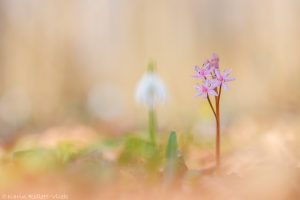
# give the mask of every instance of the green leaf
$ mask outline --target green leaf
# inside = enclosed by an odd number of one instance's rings
[[[167,146],[167,150],[166,155],[167,160],[177,160],[178,147],[177,144],[177,136],[175,131],[174,131],[170,134]]]
[[[71,143],[60,143],[59,145],[58,143],[56,150],[56,154],[58,161],[62,164],[66,164],[73,159],[79,154],[79,150],[76,146]]]
[[[136,137],[131,137],[127,139],[128,140],[124,143],[124,147],[120,155],[118,160],[121,165],[138,167],[136,166],[140,166],[143,170],[147,170],[149,172],[158,173],[160,168],[161,168],[163,159],[163,156],[161,152],[153,143],[148,141],[148,140]]]
[[[54,151],[49,149],[44,149],[40,148],[38,149],[33,149],[18,151],[12,153],[12,157],[13,161],[21,165],[26,170],[33,171],[37,171],[41,170],[50,169],[56,166],[57,166],[57,161],[56,156]]]
[[[165,183],[168,185],[174,181],[176,179],[181,177],[187,170],[184,160],[179,151],[178,146],[177,140],[177,136],[175,131],[172,131],[169,137],[166,153],[166,164],[164,172]]]
[[[150,158],[155,153],[155,149],[154,145],[150,143],[146,140],[140,138],[134,137],[130,137],[126,142],[124,148],[120,156],[119,161],[123,164],[136,163],[134,164],[144,162],[145,160]]]

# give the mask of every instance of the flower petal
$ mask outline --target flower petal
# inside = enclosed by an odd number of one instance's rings
[[[219,61],[219,58],[217,54],[216,53],[212,53],[211,58],[211,60],[215,61]]]
[[[215,68],[215,72],[217,79],[221,79],[221,75],[222,76],[220,72],[220,70],[216,69]]]
[[[213,89],[221,85],[221,81],[220,81],[216,79],[212,79],[211,82],[210,90],[211,89]]]
[[[208,93],[214,96],[218,96],[218,95],[215,90],[209,90]]]
[[[229,89],[227,84],[224,82],[222,84],[222,88],[223,86],[225,90],[228,90]]]
[[[225,82],[228,82],[236,80],[236,79],[232,77],[230,78],[225,78]]]
[[[232,71],[232,69],[228,69],[224,70],[224,76],[227,77]]]
[[[200,91],[202,87],[203,86],[197,85],[195,85],[195,89]]]
[[[206,99],[208,95],[207,93],[203,93],[202,97]]]

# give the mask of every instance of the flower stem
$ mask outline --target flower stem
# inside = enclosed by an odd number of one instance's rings
[[[152,107],[149,111],[149,134],[151,143],[155,146],[156,146],[156,129],[157,127],[155,110]]]
[[[219,169],[220,167],[221,162],[220,161],[220,138],[221,140],[220,135],[220,100],[222,88],[221,86],[223,85],[220,85],[219,90],[218,96],[216,98],[216,168]]]
[[[217,118],[215,110],[211,102],[209,95],[207,95],[207,98],[210,106],[214,114],[215,118]]]

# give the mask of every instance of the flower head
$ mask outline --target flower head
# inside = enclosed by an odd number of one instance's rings
[[[167,97],[167,91],[165,86],[163,82],[158,75],[154,70],[152,63],[149,67],[148,72],[146,72],[138,84],[135,95],[137,103],[143,104],[150,108],[151,108],[155,107],[158,103],[161,103],[165,101]]]
[[[228,87],[226,83],[232,81],[233,81],[236,79],[232,77],[228,77],[232,71],[231,69],[226,69],[228,70],[225,70],[223,74],[219,71],[221,70],[215,70],[216,78],[219,84],[220,85],[224,87],[226,89],[228,89]]]
[[[217,87],[223,87],[228,90],[227,82],[235,80],[235,78],[229,77],[229,76],[232,71],[233,70],[228,69],[221,73],[219,67],[219,58],[217,54],[213,53],[210,58],[210,59],[206,60],[202,66],[202,67],[195,66],[195,71],[197,72],[193,77],[201,79],[202,83],[201,85],[197,85],[196,88],[197,92],[196,96],[202,96],[206,98],[208,95],[219,96],[221,92]]]
[[[196,97],[197,96],[201,96],[205,98],[209,97],[207,96],[209,95],[218,96],[217,91],[216,93],[215,89],[217,86],[217,82],[213,79],[211,80],[206,80],[200,85],[196,85],[195,88],[197,91]]]

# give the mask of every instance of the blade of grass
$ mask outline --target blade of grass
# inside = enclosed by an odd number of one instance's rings
[[[184,161],[183,157],[181,156],[178,148],[177,135],[175,131],[172,131],[169,137],[166,152],[166,164],[164,174],[165,184],[168,185],[172,184],[173,182],[183,174],[186,172],[187,168]]]

